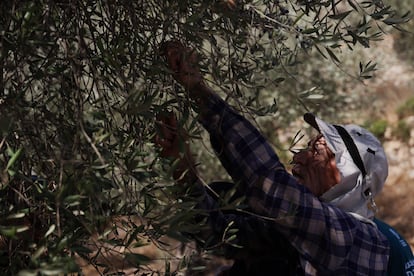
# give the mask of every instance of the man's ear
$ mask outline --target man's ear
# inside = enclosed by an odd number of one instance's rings
[[[332,157],[328,163],[329,168],[332,173],[333,179],[334,179],[336,184],[338,184],[341,180],[341,175],[339,169],[337,167],[335,157]]]

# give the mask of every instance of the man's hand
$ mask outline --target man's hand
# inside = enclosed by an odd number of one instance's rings
[[[202,82],[202,77],[199,70],[198,66],[198,62],[197,53],[193,50],[189,48],[184,46],[181,42],[177,41],[169,41],[164,43],[161,47],[161,52],[166,58],[169,67],[173,72],[174,77],[185,89],[190,90],[194,88],[198,84]]]
[[[169,114],[157,116],[157,124],[159,128],[159,134],[155,138],[155,143],[162,148],[160,155],[163,157],[172,158],[179,161],[173,173],[173,178],[179,183],[194,183],[197,178],[197,173],[195,167],[194,161],[191,154],[189,146],[187,143],[188,135],[184,130],[179,130],[176,117],[175,117],[174,113],[167,113]]]
[[[167,113],[169,114],[157,115],[157,124],[159,131],[155,138],[155,143],[159,145],[162,148],[160,156],[165,157],[180,158],[180,139],[184,139],[184,137],[180,137],[177,127],[177,119],[173,113]]]

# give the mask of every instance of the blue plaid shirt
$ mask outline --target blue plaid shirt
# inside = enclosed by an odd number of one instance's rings
[[[245,184],[247,200],[250,208],[259,215],[268,217],[272,227],[289,241],[299,253],[301,266],[306,275],[386,275],[389,249],[387,240],[373,224],[363,222],[351,215],[332,205],[322,202],[316,197],[304,186],[299,184],[293,176],[289,174],[270,145],[255,127],[243,117],[230,108],[219,96],[212,95],[208,100],[199,120],[209,133],[212,144],[223,165],[234,180]]]

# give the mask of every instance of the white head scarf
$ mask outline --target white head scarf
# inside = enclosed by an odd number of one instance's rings
[[[334,186],[326,192],[319,198],[323,201],[328,202],[342,209],[347,212],[354,214],[361,219],[371,219],[375,216],[372,208],[368,208],[368,203],[374,203],[373,199],[376,194],[380,192],[388,175],[388,162],[383,147],[377,138],[367,130],[357,125],[334,125],[327,123],[316,117],[310,113],[304,114],[304,120],[320,132],[326,139],[328,146],[335,155],[336,164],[341,176],[340,183]]]

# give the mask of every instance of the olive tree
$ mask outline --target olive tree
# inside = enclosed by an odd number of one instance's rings
[[[185,91],[173,81],[160,52],[160,44],[169,40],[181,40],[200,54],[200,66],[208,83],[239,111],[253,118],[279,112],[276,120],[290,120],[296,115],[289,111],[310,108],[323,94],[319,88],[336,85],[308,72],[316,70],[309,61],[309,56],[318,55],[321,64],[332,64],[341,68],[340,51],[370,46],[370,42],[381,38],[383,26],[398,27],[409,18],[380,1],[338,0],[334,1],[200,0],[188,1],[154,0],[123,1],[119,0],[29,1],[8,0],[1,3],[0,46],[0,249],[2,274],[53,274],[82,272],[79,264],[81,259],[101,273],[120,271],[124,269],[104,262],[104,253],[118,250],[122,261],[137,270],[152,269],[144,266],[152,259],[146,254],[131,250],[151,242],[165,251],[162,239],[165,235],[186,243],[190,239],[185,233],[196,234],[203,226],[192,221],[198,210],[194,209],[194,202],[186,198],[186,187],[175,186],[171,179],[174,162],[159,157],[152,140],[157,133],[155,118],[160,113],[174,111],[193,139],[202,139]],[[350,72],[357,80],[368,79],[376,64],[368,60],[355,65],[356,71]],[[188,256],[179,258],[180,266],[172,267],[167,254],[166,265],[152,271],[168,274],[186,267]]]

